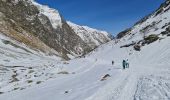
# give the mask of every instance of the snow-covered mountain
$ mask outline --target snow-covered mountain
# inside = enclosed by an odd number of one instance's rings
[[[39,4],[33,0],[0,0],[0,12],[1,18],[0,16],[1,21],[0,32],[5,35],[11,38],[23,43],[33,49],[39,50],[49,55],[57,55],[65,59],[71,59],[69,58],[80,56],[88,53],[95,48],[89,46],[86,42],[82,40],[82,38],[77,35],[74,31],[67,23],[65,20],[57,10],[48,7],[43,5]],[[101,42],[104,43],[106,42]]]
[[[83,42],[84,40],[86,44],[87,43],[90,47],[94,48],[100,45],[110,41],[111,39],[112,41],[112,37],[110,33],[109,35],[109,33],[105,31],[101,31],[96,29],[91,28],[87,26],[81,26],[73,23],[69,21],[67,23],[71,26],[75,33],[82,38]]]
[[[155,12],[145,17],[139,21],[132,27],[118,34],[117,36],[118,40],[120,38],[122,38],[126,40],[137,41],[141,40],[146,37],[152,34],[158,35],[158,36],[162,37],[167,36],[169,35],[170,23],[170,2],[169,0],[165,0],[167,1],[161,5]]]

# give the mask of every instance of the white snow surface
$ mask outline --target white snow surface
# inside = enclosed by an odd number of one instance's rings
[[[114,40],[100,47],[83,58],[77,58],[68,62],[56,60],[53,58],[49,58],[45,57],[41,58],[33,57],[26,58],[23,58],[22,62],[18,62],[18,60],[11,60],[14,62],[2,63],[1,68],[0,93],[1,91],[0,98],[2,100],[169,100],[170,96],[170,51],[170,46],[169,42],[170,40],[170,36],[160,41],[157,41],[149,45],[144,46],[140,52],[133,50],[133,47],[125,48],[120,48],[120,46],[126,44],[126,42],[120,42],[116,44]],[[122,67],[122,59],[129,59],[130,68],[123,70]],[[106,80],[101,81],[102,77],[107,74],[111,75],[105,79]],[[114,60],[115,64],[111,65],[111,60]],[[13,66],[18,64],[22,64],[19,67]],[[17,77],[18,81],[15,80]],[[2,60],[4,57],[1,57]]]

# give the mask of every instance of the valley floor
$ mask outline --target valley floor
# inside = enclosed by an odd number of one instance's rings
[[[117,45],[113,45],[114,41],[100,47],[95,51],[88,55],[84,58],[77,58],[68,62],[57,62],[52,59],[48,60],[48,63],[45,63],[46,59],[42,64],[47,64],[35,67],[33,64],[32,69],[22,67],[24,68],[13,68],[13,69],[17,76],[13,76],[14,80],[16,77],[19,81],[9,83],[10,78],[7,80],[1,80],[0,83],[1,88],[0,89],[0,100],[170,100],[170,61],[169,63],[170,55],[170,47],[169,42],[170,38],[166,38],[160,42],[156,42],[150,45],[143,47],[141,52],[134,51],[132,47],[120,49],[120,46],[125,43]],[[128,58],[130,63],[130,68],[123,70],[122,67],[122,60]],[[7,69],[3,71],[5,78],[12,77],[8,74],[10,69],[5,67]],[[110,64],[113,59],[115,63],[114,65]],[[24,73],[19,71],[24,70]],[[42,82],[38,85],[37,82]],[[16,86],[18,89],[15,90]],[[34,76],[39,75],[36,77]],[[32,72],[29,71],[32,70]]]

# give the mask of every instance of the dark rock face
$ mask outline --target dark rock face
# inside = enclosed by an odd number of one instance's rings
[[[119,39],[123,37],[128,34],[130,34],[131,28],[130,28],[128,29],[127,29],[119,33],[116,38]]]
[[[170,32],[170,26],[165,29],[167,30],[165,31]]]
[[[139,51],[141,50],[141,46],[137,44],[135,45],[134,46],[134,50]]]
[[[165,31],[161,32],[162,35],[166,35],[169,36],[170,32],[170,26],[168,26]]]
[[[158,40],[159,38],[159,36],[154,34],[152,34],[144,38],[145,42],[145,43],[149,44],[153,42]]]
[[[160,7],[156,10],[155,15],[156,16],[161,13],[166,12],[170,9],[170,7],[167,6],[170,4],[170,0],[167,0],[163,3],[162,3]],[[166,9],[164,9],[165,7]],[[169,8],[167,8],[167,7],[168,7]]]
[[[23,31],[25,31],[29,34],[26,35],[31,35],[37,38],[50,48],[54,49],[55,50],[62,55],[63,58],[68,59],[68,58],[67,54],[71,54],[73,53],[78,55],[82,55],[89,52],[92,49],[82,40],[81,39],[81,38],[74,33],[74,32],[64,20],[62,20],[62,24],[63,23],[61,28],[54,29],[47,16],[40,14],[40,13],[37,7],[33,5],[30,1],[26,0],[19,0],[16,4],[15,0],[0,0],[0,12],[4,14],[6,21],[9,25],[10,26],[12,25],[11,22],[15,23],[14,25],[15,29],[13,29],[19,33],[17,34],[23,34]],[[19,31],[19,29],[22,29],[22,31]],[[24,42],[27,46],[28,44]],[[6,33],[4,32],[3,32],[4,34]],[[14,39],[16,38],[14,37],[13,37]]]

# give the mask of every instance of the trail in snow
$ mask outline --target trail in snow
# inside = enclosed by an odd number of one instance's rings
[[[156,43],[144,48],[147,48],[138,53],[139,52],[130,52],[132,53],[131,57],[126,55],[128,53],[125,53],[132,50],[125,49],[124,53],[125,55],[123,57],[121,53],[120,55],[121,50],[118,51],[114,49],[112,50],[115,50],[114,53],[116,57],[119,57],[116,62],[121,62],[119,61],[128,57],[129,58],[131,63],[130,67],[131,68],[123,71],[124,72],[119,73],[118,77],[115,78],[117,79],[112,79],[112,81],[107,83],[107,84],[99,89],[97,93],[86,99],[87,100],[169,100],[170,98],[169,93],[170,89],[169,87],[170,81],[169,76],[170,78],[170,71],[169,62],[167,62],[169,56],[169,52],[166,52],[170,49],[169,48],[170,45],[158,44]],[[103,54],[104,59],[109,59],[107,60],[115,59],[109,56],[105,56],[105,58]],[[112,55],[108,51],[108,55]],[[166,43],[169,43],[166,39]],[[148,81],[150,80],[155,80],[153,81]],[[107,51],[109,50],[104,49]],[[162,53],[161,54],[161,55],[158,54]],[[151,51],[148,50],[153,50]],[[164,61],[162,60],[165,59]]]
[[[167,73],[167,70],[155,69],[155,67],[145,66],[146,67],[142,66],[139,68],[134,67],[136,66],[131,66],[131,68],[123,71],[114,79],[110,82],[108,83],[104,86],[99,89],[99,91],[92,96],[86,99],[87,100],[169,100],[170,98],[170,87],[169,89],[170,83],[170,73]],[[168,70],[169,72],[170,70],[170,69]],[[103,94],[105,95],[100,95]]]
[[[143,47],[142,51],[139,52],[133,51],[132,52],[133,48],[124,48],[120,49],[121,43],[116,45],[112,45],[114,41],[102,46],[92,53],[84,58],[79,58],[69,61],[67,65],[61,62],[59,63],[57,64],[54,59],[52,61],[51,59],[42,60],[44,64],[46,60],[48,60],[48,64],[56,65],[52,67],[46,66],[42,66],[40,65],[36,67],[32,66],[35,71],[35,76],[37,71],[39,72],[43,71],[44,75],[41,77],[36,77],[35,79],[31,73],[30,78],[34,81],[46,79],[50,78],[49,80],[45,80],[42,84],[37,85],[33,82],[34,83],[16,82],[15,84],[19,83],[18,87],[27,86],[31,85],[30,87],[23,90],[17,90],[10,92],[6,92],[0,95],[0,99],[5,100],[66,100],[169,100],[170,96],[170,62],[167,62],[167,60],[170,56],[168,51],[170,47],[169,42],[169,38],[168,38],[161,41],[161,43],[157,42],[147,46]],[[130,63],[130,68],[125,70],[122,69],[122,60],[128,58]],[[57,74],[59,70],[59,64],[63,68],[59,71],[66,71],[70,74]],[[111,76],[106,78],[106,80],[102,81],[101,80],[104,75],[108,74]],[[14,86],[8,86],[8,83],[2,81],[5,86],[9,88]],[[0,91],[6,91],[6,88],[1,85]],[[114,66],[110,65],[112,60],[116,61],[115,62]],[[22,77],[21,73],[18,73],[19,76]],[[129,53],[133,53],[130,56]],[[11,77],[10,76],[5,77]]]

